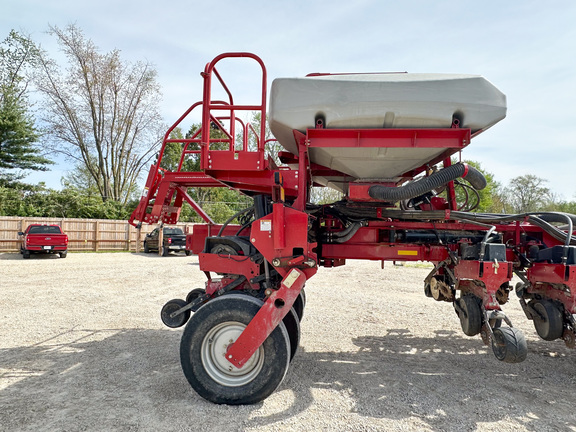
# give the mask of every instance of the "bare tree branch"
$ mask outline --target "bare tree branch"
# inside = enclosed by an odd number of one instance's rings
[[[66,71],[43,55],[43,72],[37,80],[37,87],[46,97],[43,120],[48,126],[49,137],[52,149],[84,165],[87,173],[91,176],[103,200],[126,202],[136,185],[140,172],[157,150],[164,129],[158,107],[160,92],[156,79],[156,72],[152,65],[141,62],[130,64],[122,61],[118,49],[102,55],[98,49],[76,26],[72,25],[62,29],[52,26],[49,33],[56,37],[68,63]]]

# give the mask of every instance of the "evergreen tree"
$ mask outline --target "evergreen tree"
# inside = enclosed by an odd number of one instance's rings
[[[32,170],[47,171],[46,165],[53,163],[41,155],[41,151],[36,145],[40,135],[34,125],[34,120],[29,111],[30,107],[27,96],[28,78],[29,70],[34,67],[37,60],[38,50],[30,40],[12,31],[0,46],[0,185],[14,185],[17,181],[23,178],[26,170]]]

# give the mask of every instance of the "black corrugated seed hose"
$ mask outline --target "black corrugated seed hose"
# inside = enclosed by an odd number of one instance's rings
[[[472,186],[475,190],[482,190],[487,186],[487,182],[483,174],[474,167],[464,163],[458,163],[445,168],[417,181],[407,184],[409,185],[398,187],[389,187],[378,185],[374,185],[369,188],[369,194],[372,198],[384,201],[395,202],[414,198],[422,195],[432,190],[440,187],[460,177],[465,178]]]

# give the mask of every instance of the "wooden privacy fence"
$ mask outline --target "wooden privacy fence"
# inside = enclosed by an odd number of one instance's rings
[[[20,251],[21,237],[17,235],[19,231],[24,231],[28,225],[36,223],[45,224],[58,224],[69,237],[68,251],[135,251],[138,238],[138,230],[123,220],[87,219],[27,217],[0,216],[0,252],[16,252]],[[156,227],[152,225],[143,225],[141,229],[140,240],[143,240],[144,236]],[[182,228],[185,233],[191,231],[193,225],[180,223],[175,226]]]

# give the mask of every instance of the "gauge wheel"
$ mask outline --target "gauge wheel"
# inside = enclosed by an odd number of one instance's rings
[[[533,318],[535,328],[539,336],[543,339],[549,341],[555,340],[562,337],[564,329],[563,322],[563,313],[553,301],[547,299],[543,300],[535,300],[531,302],[532,307],[537,313]]]
[[[263,303],[255,298],[240,294],[229,294],[211,301],[194,313],[184,331],[180,347],[180,358],[183,371],[189,383],[198,394],[212,403],[235,405],[257,403],[268,397],[281,383],[287,371],[290,358],[290,340],[285,325],[281,322],[252,356],[241,368],[236,368],[224,356],[229,345],[235,341],[259,310]]]
[[[462,331],[468,336],[474,336],[480,333],[482,325],[482,312],[479,299],[475,296],[471,295],[466,295],[457,300],[459,303],[460,309],[458,313],[460,320]]]
[[[192,302],[201,296],[205,294],[205,290],[200,288],[196,288],[196,289],[191,290],[186,297],[186,303],[188,304]],[[201,304],[191,309],[192,312],[196,312],[204,303]]]
[[[496,358],[501,361],[508,363],[519,363],[525,360],[527,355],[527,344],[523,334],[519,329],[508,327],[501,327],[493,330],[492,346],[492,350]]]
[[[302,321],[303,316],[306,303],[306,297],[305,293],[304,288],[303,288],[297,297],[293,305],[293,309],[294,309],[299,320],[300,321]]]
[[[298,349],[300,338],[300,322],[297,314],[293,306],[288,313],[283,319],[284,324],[288,333],[290,341],[290,362],[293,359]]]
[[[190,309],[174,317],[169,316],[173,313],[178,310],[187,305],[186,301],[179,299],[173,299],[168,302],[162,307],[161,312],[161,319],[163,323],[167,326],[171,328],[177,328],[183,326],[189,319],[191,314]]]

